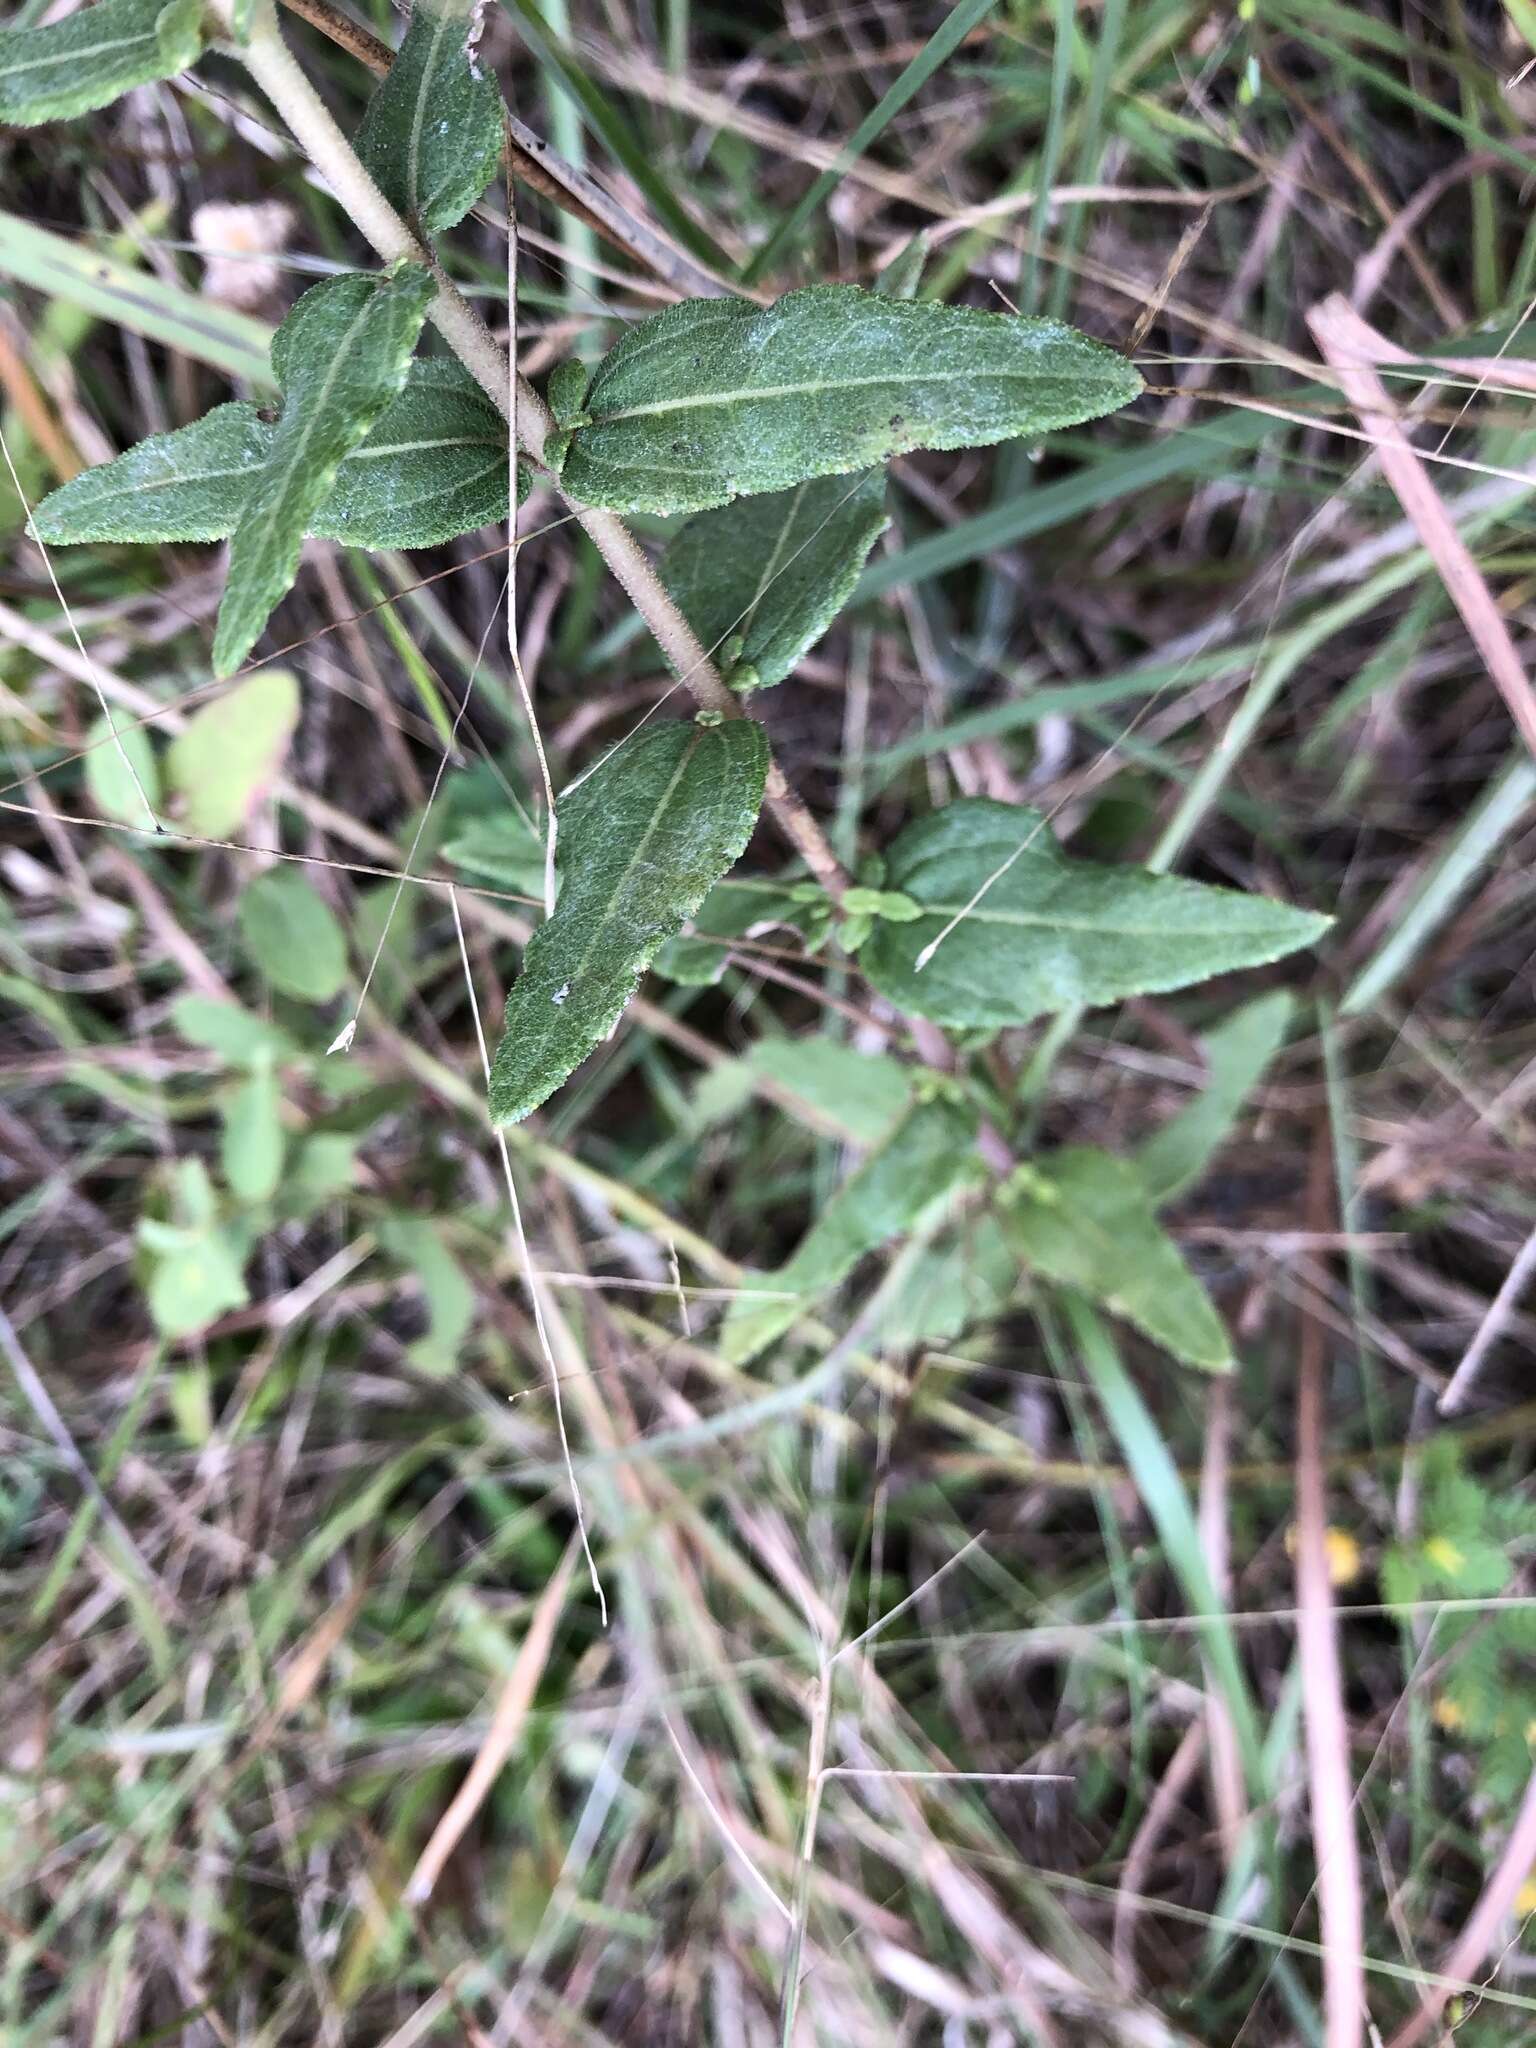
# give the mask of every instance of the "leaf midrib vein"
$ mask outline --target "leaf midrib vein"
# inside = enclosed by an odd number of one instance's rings
[[[1145,926],[1124,927],[1116,924],[1088,921],[1079,917],[991,910],[981,906],[972,907],[968,900],[955,903],[921,903],[921,918],[905,928],[912,929],[924,919],[960,919],[962,923],[987,923],[1031,929],[1042,928],[1085,933],[1096,936],[1145,939],[1159,936],[1158,932]],[[1248,932],[1263,932],[1264,926],[1251,924],[1240,926],[1228,924],[1209,928],[1185,927],[1166,934],[1172,940],[1180,941],[1209,936],[1223,937]]]
[[[7,64],[0,74],[0,84],[23,73],[67,64],[78,67],[84,61],[141,44],[147,44],[159,48],[154,27],[88,46],[53,51],[34,58]]]
[[[955,383],[976,384],[986,380],[1011,379],[1023,382],[1040,382],[1042,374],[1012,368],[977,370],[973,367],[951,372],[892,370],[875,375],[832,379],[808,379],[789,383],[735,388],[718,392],[658,400],[593,415],[594,429],[632,418],[648,418],[665,413],[692,409],[707,410],[754,401],[896,386],[904,390],[928,384]],[[1066,372],[1046,371],[1044,376],[1059,380]]]
[[[644,832],[626,860],[610,891],[608,901],[587,944],[577,955],[569,977],[573,986],[586,969],[616,917],[616,907],[633,873],[659,829],[676,793],[679,783],[696,756],[703,739],[703,730],[696,727],[651,815]]]

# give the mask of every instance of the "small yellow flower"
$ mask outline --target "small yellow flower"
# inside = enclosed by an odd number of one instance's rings
[[[1425,1543],[1423,1553],[1426,1560],[1438,1571],[1448,1577],[1455,1577],[1463,1569],[1465,1562],[1464,1554],[1445,1537],[1433,1537]]]
[[[1351,1584],[1359,1577],[1362,1564],[1360,1546],[1350,1532],[1331,1526],[1325,1531],[1325,1548],[1331,1585],[1342,1588]]]
[[[1330,1582],[1336,1588],[1348,1586],[1359,1577],[1362,1567],[1362,1555],[1358,1541],[1347,1530],[1331,1525],[1325,1530],[1324,1547]],[[1298,1534],[1296,1525],[1292,1524],[1287,1530],[1285,1540],[1286,1553],[1292,1558],[1296,1555]]]
[[[1443,1695],[1434,1702],[1433,1718],[1436,1725],[1446,1732],[1454,1732],[1464,1727],[1466,1718],[1464,1710],[1452,1699]]]
[[[1524,1883],[1516,1894],[1513,1908],[1516,1917],[1524,1919],[1536,1913],[1536,1873],[1532,1873]]]

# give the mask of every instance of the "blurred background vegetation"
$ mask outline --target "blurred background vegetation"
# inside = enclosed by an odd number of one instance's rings
[[[620,1032],[509,1145],[609,1622],[579,1565],[572,1494],[484,1103],[475,1015],[491,1033],[540,889],[537,768],[499,624],[506,535],[374,559],[319,541],[246,672],[210,685],[215,551],[119,546],[40,553],[24,508],[80,468],[261,384],[268,334],[302,287],[366,252],[235,65],[216,59],[84,122],[0,138],[0,732],[0,1432],[0,2032],[7,2044],[1027,2044],[1514,2043],[1535,2041],[1536,1609],[1531,1606],[1536,1052],[1532,711],[1536,16],[1531,0],[996,0],[932,63],[944,6],[510,0],[485,12],[480,50],[556,170],[519,190],[519,356],[538,376],[690,289],[682,257],[775,291],[829,277],[871,284],[922,235],[925,295],[1059,314],[1136,355],[1150,390],[1129,413],[1047,444],[896,463],[888,532],[845,619],[762,706],[776,752],[847,858],[957,793],[1034,801],[1079,856],[1169,861],[1337,915],[1316,957],[988,1046],[985,1070],[1025,1134],[1160,1162],[1168,1225],[1226,1317],[1239,1366],[1217,1383],[1000,1267],[984,1206],[869,1261],[750,1370],[724,1363],[714,1339],[743,1272],[778,1266],[907,1091],[908,1034],[841,959],[772,940],[718,943],[714,973],[650,982]],[[657,655],[554,497],[523,507],[515,574],[522,657],[558,787],[669,692]],[[1338,295],[1354,309],[1431,501],[1414,512],[1308,322]],[[504,330],[507,230],[502,191],[451,239],[454,274]],[[356,51],[294,16],[292,43],[349,130],[373,83]],[[151,837],[100,717],[104,698],[170,831]],[[1445,537],[1461,534],[1473,571],[1452,602]],[[351,16],[392,45],[401,25],[379,0]],[[1501,630],[1516,662],[1495,686],[1485,636]]]

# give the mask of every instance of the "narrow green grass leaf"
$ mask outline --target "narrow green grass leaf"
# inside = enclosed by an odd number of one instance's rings
[[[1045,1279],[1072,1288],[1136,1326],[1182,1362],[1213,1373],[1229,1371],[1233,1362],[1227,1334],[1204,1290],[1156,1219],[1152,1198],[1132,1164],[1092,1147],[1071,1147],[1019,1167],[1006,1186],[1001,1213],[1009,1240],[1028,1268]]]
[[[1156,484],[1176,479],[1224,474],[1248,451],[1282,429],[1283,422],[1266,414],[1243,412],[1214,426],[1194,426],[1152,443],[1118,451],[1050,484],[1029,486],[1010,499],[875,561],[865,571],[855,596],[865,598],[959,568],[1040,533],[1051,531],[1104,506],[1136,498]]]
[[[828,628],[851,594],[874,542],[885,528],[885,472],[877,467],[855,477],[822,478],[696,515],[674,537],[661,561],[661,575],[707,651],[720,650],[725,679],[738,689],[767,687],[783,679]]]
[[[837,155],[836,160],[821,173],[742,271],[742,283],[750,286],[766,275],[814,212],[822,207],[855,162],[869,149],[895,117],[995,6],[998,0],[959,0],[916,56],[912,58]]]
[[[272,331],[268,325],[157,276],[150,277],[92,242],[67,240],[13,214],[0,212],[0,274],[78,310],[156,342],[264,390],[275,388],[269,355]]]
[[[1205,1035],[1203,1043],[1208,1066],[1208,1082],[1196,1099],[1168,1121],[1140,1150],[1136,1163],[1140,1178],[1156,1206],[1168,1202],[1199,1179],[1230,1130],[1242,1106],[1283,1043],[1295,1007],[1289,994],[1280,990],[1244,1005]]]
[[[1062,324],[924,302],[887,299],[851,286],[826,284],[791,293],[766,309],[730,300],[688,300],[632,328],[598,366],[564,468],[564,484],[579,500],[621,511],[702,511],[742,494],[782,490],[807,479],[857,470],[913,449],[974,447],[1095,419],[1130,403],[1143,388],[1138,372],[1112,350]]]
[[[500,166],[503,141],[501,98],[493,73],[477,64],[473,49],[480,30],[480,0],[416,0],[407,32],[390,70],[374,92],[357,137],[358,154],[396,210],[424,237],[455,226],[484,193]]]
[[[974,1165],[977,1121],[974,1112],[939,1095],[914,1106],[879,1147],[832,1197],[788,1263],[757,1283],[777,1298],[756,1300],[750,1290],[732,1301],[721,1336],[721,1355],[731,1365],[745,1365],[787,1330],[811,1303],[844,1280],[865,1254],[914,1228],[929,1210],[945,1200]]]
[[[223,695],[193,712],[167,752],[164,777],[179,825],[190,834],[218,840],[237,835],[279,771],[300,717],[300,695],[296,677],[290,670],[268,666],[246,678]]]
[[[347,975],[346,939],[333,913],[302,874],[290,866],[269,869],[249,885],[240,899],[238,918],[240,932],[252,961],[276,988],[297,1000],[317,1004],[331,1001],[340,991]]]
[[[1126,866],[1105,867],[1072,859],[1061,850],[1039,811],[984,799],[962,799],[904,828],[887,856],[887,887],[916,902],[921,914],[904,922],[880,920],[858,958],[873,986],[904,1009],[956,1027],[1017,1025],[1054,1012],[1188,986],[1216,974],[1268,962],[1312,943],[1327,929],[1329,919],[1259,897]]]
[[[512,1124],[536,1109],[614,1028],[658,946],[674,935],[740,855],[757,819],[769,762],[767,739],[757,723],[739,718],[716,724],[682,723],[645,730],[616,749],[561,806],[562,889],[555,915],[537,931],[524,954],[523,969],[507,1000],[506,1029],[491,1072],[490,1107],[496,1125]]]
[[[97,0],[94,4],[43,27],[0,30],[0,126],[24,127],[77,116],[104,107],[134,87],[175,76],[195,62],[203,47],[203,11],[199,0]]]
[[[605,95],[532,0],[502,0],[525,43],[580,112],[588,126],[645,197],[655,218],[663,223],[684,248],[711,268],[728,276],[735,267],[733,260],[703,231],[677,199],[669,181],[657,168],[653,153],[620,110]]]
[[[1505,769],[1470,812],[1430,868],[1408,904],[1398,913],[1386,938],[1351,983],[1338,1008],[1340,1017],[1352,1017],[1369,1009],[1407,971],[1471,885],[1536,802],[1536,764],[1522,751],[1512,757]]]
[[[272,361],[285,401],[270,452],[231,543],[227,582],[213,645],[215,673],[229,675],[249,652],[272,610],[293,582],[305,531],[332,489],[340,462],[363,438],[404,384],[414,346],[437,286],[425,264],[403,264],[383,278],[353,274],[324,282],[305,293],[273,339]]]
[[[1068,1292],[1062,1300],[1076,1361],[1093,1386],[1109,1425],[1192,1613],[1209,1624],[1200,1631],[1201,1645],[1234,1723],[1250,1797],[1260,1801],[1271,1795],[1263,1754],[1263,1732],[1226,1607],[1211,1577],[1194,1512],[1175,1461],[1151,1411],[1124,1366],[1112,1334],[1089,1302]]]

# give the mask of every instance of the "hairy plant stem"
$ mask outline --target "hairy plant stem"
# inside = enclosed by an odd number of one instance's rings
[[[274,0],[258,0],[246,44],[235,38],[233,0],[210,0],[211,10],[241,60],[365,238],[386,262],[412,260],[430,265],[438,286],[429,316],[456,355],[513,427],[521,450],[542,466],[552,418],[540,395],[520,376],[512,365],[480,317],[386,199],[282,39]],[[577,519],[647,625],[666,658],[699,706],[728,719],[746,715],[634,538],[617,515],[568,500]],[[775,763],[769,769],[765,803],[782,833],[835,903],[840,900],[849,882],[823,832]]]

